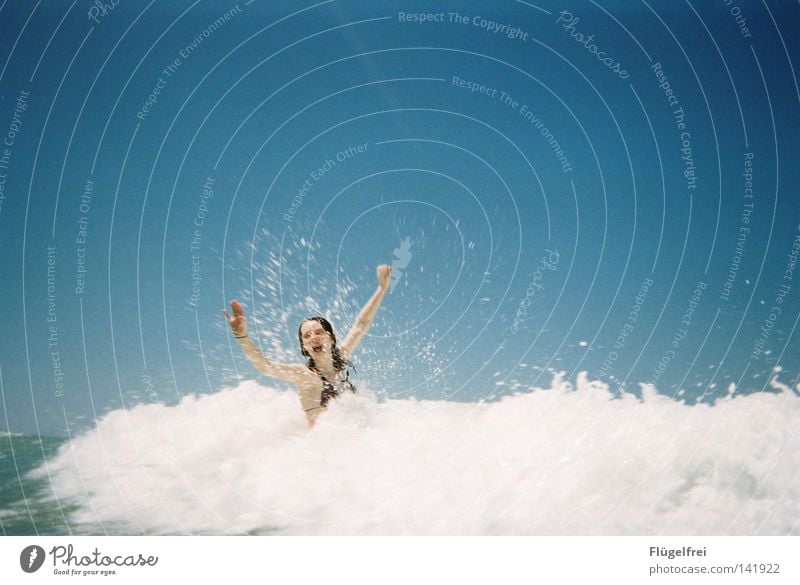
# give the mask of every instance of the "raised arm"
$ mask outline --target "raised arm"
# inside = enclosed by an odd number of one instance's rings
[[[349,359],[353,351],[371,325],[375,315],[388,288],[391,281],[391,276],[392,268],[388,265],[379,265],[376,270],[378,283],[378,287],[359,313],[353,326],[345,338],[341,346],[345,359]]]
[[[298,364],[288,364],[276,362],[266,359],[247,334],[247,328],[242,305],[233,299],[230,304],[233,316],[224,311],[223,312],[228,319],[232,333],[253,365],[263,373],[267,375],[297,384],[305,380],[311,374],[305,366]]]

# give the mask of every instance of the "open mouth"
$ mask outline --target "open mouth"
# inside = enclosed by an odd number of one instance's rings
[[[313,345],[311,349],[312,349],[313,352],[318,353],[322,352],[323,348],[323,346],[321,345]]]

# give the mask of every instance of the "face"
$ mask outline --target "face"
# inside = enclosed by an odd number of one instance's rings
[[[332,339],[329,333],[323,327],[320,323],[314,320],[310,320],[303,323],[300,330],[303,347],[306,352],[314,358],[318,358],[324,355],[331,355]]]

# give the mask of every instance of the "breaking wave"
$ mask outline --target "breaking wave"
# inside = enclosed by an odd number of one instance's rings
[[[557,375],[548,388],[510,396],[495,402],[462,403],[449,401],[377,400],[367,392],[337,400],[311,430],[307,429],[295,394],[250,382],[209,395],[185,397],[179,405],[148,404],[107,414],[93,429],[67,443],[35,473],[51,480],[52,498],[72,510],[70,522],[86,531],[137,534],[581,534],[690,534],[713,535],[800,534],[800,399],[793,390],[774,380],[775,391],[728,397],[711,405],[678,402],[643,384],[641,398],[628,394],[614,397],[605,384],[589,381],[582,373],[574,386]]]

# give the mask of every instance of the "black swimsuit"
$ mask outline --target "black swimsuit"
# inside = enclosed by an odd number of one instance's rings
[[[356,390],[349,378],[349,373],[346,368],[344,371],[344,378],[341,377],[341,371],[337,373],[337,378],[335,382],[332,382],[319,372],[314,371],[320,378],[323,384],[320,399],[320,406],[307,409],[307,411],[314,410],[318,408],[326,408],[329,401],[333,398],[337,398],[341,395],[343,391],[349,390],[355,394]]]

